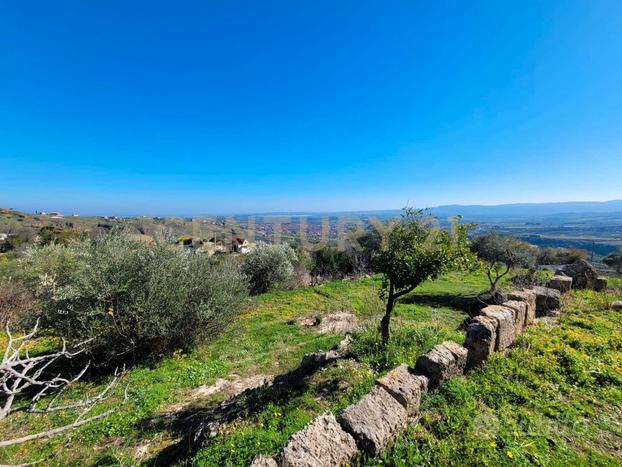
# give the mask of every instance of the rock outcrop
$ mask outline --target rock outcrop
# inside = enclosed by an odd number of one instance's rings
[[[321,316],[317,331],[321,334],[330,334],[343,335],[354,332],[358,329],[358,322],[357,318],[354,314],[346,312],[340,312],[336,313],[333,313]]]
[[[598,272],[585,260],[579,260],[573,263],[559,267],[555,274],[559,275],[572,277],[573,281],[572,286],[577,289],[593,289],[596,281],[598,278]]]
[[[263,455],[259,455],[254,458],[249,467],[278,467],[278,465],[274,458],[267,456]]]

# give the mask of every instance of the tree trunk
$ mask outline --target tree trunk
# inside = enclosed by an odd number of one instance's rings
[[[393,287],[391,284],[390,288],[385,311],[385,314],[382,319],[380,325],[380,331],[381,333],[383,346],[386,347],[390,337],[390,321],[391,315],[394,305],[395,299],[394,294]]]

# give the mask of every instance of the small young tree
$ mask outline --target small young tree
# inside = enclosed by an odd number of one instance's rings
[[[614,269],[619,273],[622,273],[622,247],[615,252],[610,254],[605,258],[603,259],[603,263],[610,267]]]
[[[488,233],[474,238],[471,246],[472,250],[484,264],[486,274],[490,284],[490,293],[493,294],[497,291],[497,286],[500,280],[512,270],[521,267],[531,269],[535,266],[538,253],[538,248],[526,242],[510,236],[500,235],[496,233]]]
[[[458,269],[463,269],[474,262],[468,246],[467,237],[470,226],[456,223],[450,231],[439,228],[431,218],[424,216],[424,211],[406,208],[401,220],[394,225],[383,242],[381,250],[374,258],[374,270],[383,274],[381,297],[386,300],[385,314],[381,321],[380,330],[383,342],[386,345],[390,337],[390,320],[395,303],[401,297],[411,292],[424,281],[437,278],[444,273]]]

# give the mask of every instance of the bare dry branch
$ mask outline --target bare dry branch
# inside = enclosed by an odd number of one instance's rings
[[[2,448],[35,440],[46,438],[50,438],[65,432],[106,417],[113,413],[128,400],[128,387],[127,385],[124,394],[124,398],[121,403],[102,413],[88,418],[82,418],[94,408],[97,403],[97,401],[85,409],[72,423],[59,427],[42,432],[8,440],[0,441],[0,448]]]
[[[110,415],[128,400],[128,387],[126,386],[122,402],[100,414],[92,416],[88,416],[96,406],[108,397],[126,373],[125,367],[116,370],[110,383],[96,395],[73,403],[55,405],[60,395],[82,378],[90,366],[90,361],[72,378],[64,377],[59,374],[51,376],[45,372],[61,358],[70,359],[83,352],[88,341],[81,342],[71,352],[63,339],[62,349],[53,353],[32,357],[28,354],[27,345],[36,334],[39,325],[37,321],[32,331],[19,337],[14,337],[6,325],[7,342],[0,365],[0,420],[17,410],[12,407],[16,396],[28,388],[36,388],[38,392],[32,397],[29,407],[25,410],[30,413],[42,414],[64,410],[83,409],[77,416],[72,423],[42,432],[0,442],[0,448],[43,438],[49,438]],[[38,404],[47,396],[52,396],[45,408],[39,408]]]

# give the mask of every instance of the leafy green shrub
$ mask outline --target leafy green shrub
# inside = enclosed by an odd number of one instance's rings
[[[256,294],[263,293],[276,288],[289,286],[294,276],[297,260],[297,256],[295,252],[289,245],[283,244],[270,244],[259,242],[253,250],[246,255],[242,268],[244,273],[250,282],[252,292]]]
[[[40,316],[42,323],[64,337],[79,340],[91,338],[90,352],[96,362],[103,365],[119,360],[152,358],[181,348],[188,349],[199,340],[213,338],[216,333],[237,314],[247,294],[247,283],[239,268],[227,261],[217,263],[202,255],[188,255],[179,249],[162,243],[152,246],[120,234],[112,234],[99,237],[92,241],[84,240],[69,241],[67,245],[55,244],[29,249],[24,262],[42,308]]]
[[[615,252],[610,254],[605,258],[603,259],[603,263],[610,267],[614,269],[619,273],[622,273],[622,247]]]
[[[541,248],[538,254],[537,263],[540,265],[552,265],[571,264],[579,260],[583,260],[587,259],[587,252],[584,250],[572,248]]]
[[[8,323],[15,323],[24,314],[33,310],[35,306],[34,298],[28,289],[24,286],[22,282],[9,277],[0,277],[0,326],[4,327]]]
[[[48,244],[57,243],[65,245],[72,239],[86,238],[86,234],[72,229],[49,225],[41,228],[38,233],[38,244],[43,246]]]
[[[324,247],[314,252],[313,257],[315,265],[312,271],[312,275],[332,278],[333,277],[343,277],[352,274],[354,271],[354,259],[352,254],[349,250],[343,251],[337,250],[336,248]]]

